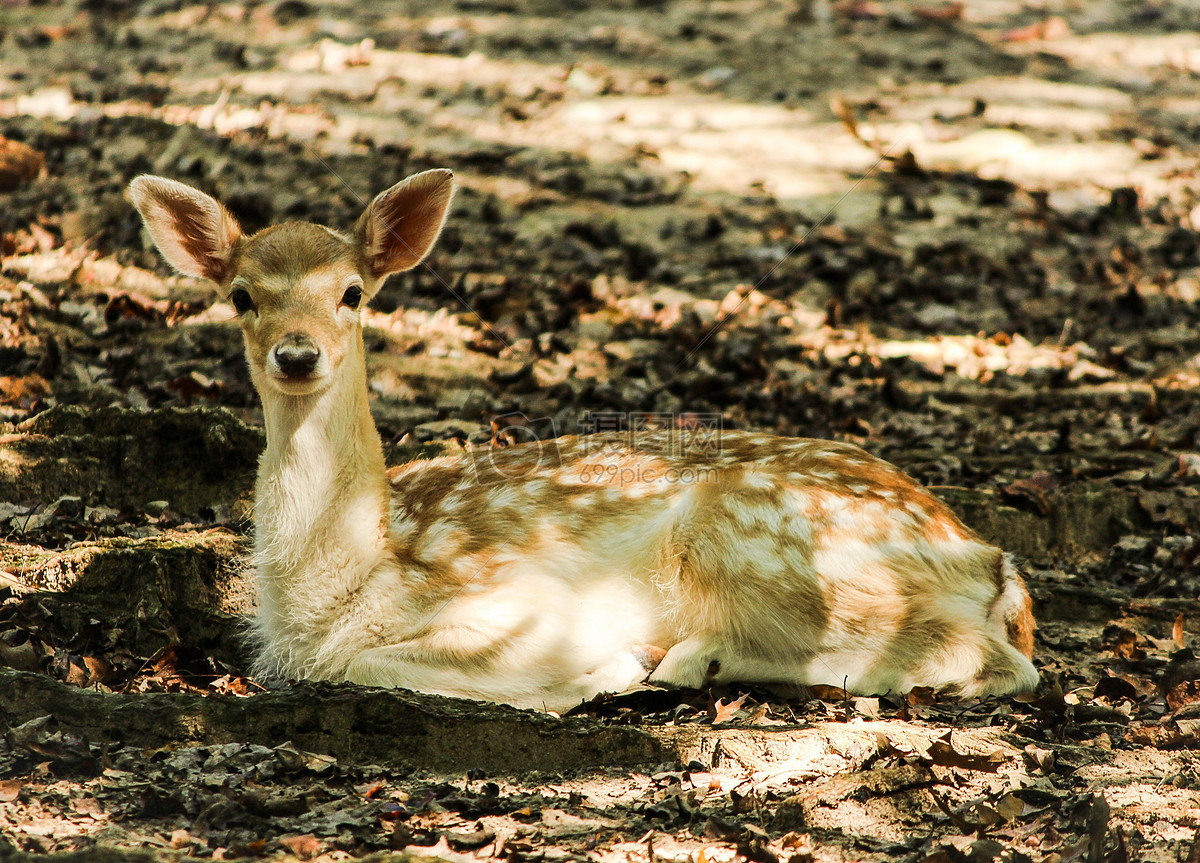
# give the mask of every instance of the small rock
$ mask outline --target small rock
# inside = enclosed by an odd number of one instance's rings
[[[54,520],[59,517],[78,518],[83,512],[83,506],[81,498],[76,496],[63,496],[51,504],[40,510],[23,517],[18,515],[12,517],[14,524],[18,524],[22,532],[36,532],[49,527]]]
[[[470,43],[470,33],[461,26],[449,26],[431,25],[424,30],[427,37],[440,43],[439,47],[444,52],[454,54],[464,52]]]
[[[633,339],[629,340],[608,342],[604,347],[602,351],[618,360],[628,362],[652,356],[660,347],[659,343],[653,340],[643,339]]]
[[[28,506],[10,503],[11,502],[0,502],[0,523],[5,522],[14,517],[23,517],[28,514],[29,510]]]
[[[581,67],[575,67],[568,75],[566,79],[567,86],[579,93],[588,96],[599,95],[605,89],[606,83],[603,79],[589,73]]]
[[[76,518],[82,515],[84,509],[82,499],[78,496],[63,496],[57,500],[52,509],[56,515],[73,518]]]
[[[26,114],[36,117],[66,120],[74,116],[79,106],[74,100],[71,90],[65,87],[41,87],[28,95],[18,96],[16,102],[16,110],[18,114]]]
[[[936,330],[946,326],[956,325],[960,322],[958,312],[953,306],[937,303],[930,303],[914,313],[914,317],[919,325],[925,329]]]
[[[1151,541],[1148,537],[1136,535],[1126,535],[1118,540],[1113,547],[1114,551],[1119,551],[1128,554],[1138,554],[1146,550],[1149,546]]]
[[[707,90],[716,90],[725,86],[737,76],[737,71],[730,66],[719,66],[708,69],[697,78],[697,85],[701,88]]]
[[[115,508],[103,505],[99,505],[94,507],[85,507],[84,512],[84,521],[90,524],[97,524],[105,522],[115,522],[120,514],[119,510]]]
[[[1052,209],[1061,213],[1075,213],[1087,215],[1099,211],[1100,203],[1095,198],[1095,194],[1089,189],[1070,188],[1050,191],[1046,198],[1047,205]]]

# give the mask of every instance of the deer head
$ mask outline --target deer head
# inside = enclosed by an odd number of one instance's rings
[[[181,274],[216,282],[219,294],[236,308],[253,379],[261,395],[305,396],[324,391],[361,338],[361,305],[376,294],[388,274],[410,269],[422,261],[440,234],[454,191],[452,172],[440,168],[413,175],[375,197],[348,235],[313,223],[286,222],[246,237],[234,217],[215,198],[174,180],[146,175],[134,179],[129,193],[156,245],[168,262]]]

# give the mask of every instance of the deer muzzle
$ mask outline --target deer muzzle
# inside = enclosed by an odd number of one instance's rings
[[[303,380],[311,376],[316,368],[320,357],[320,349],[308,335],[300,332],[287,333],[272,349],[272,357],[281,375],[289,380]]]

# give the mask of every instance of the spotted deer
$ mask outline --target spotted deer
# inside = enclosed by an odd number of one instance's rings
[[[254,558],[257,587],[257,672],[265,674],[381,685],[559,711],[605,691],[623,690],[641,681],[688,688],[735,681],[834,685],[861,694],[935,687],[967,697],[1021,692],[1036,687],[1031,602],[1011,559],[967,529],[946,506],[895,467],[845,443],[726,431],[704,452],[681,451],[672,433],[592,435],[417,461],[388,471],[369,405],[361,310],[389,274],[416,267],[437,240],[453,195],[452,173],[433,169],[410,177],[375,197],[349,233],[295,221],[244,236],[235,219],[216,199],[180,183],[151,175],[136,178],[129,189],[152,239],[168,262],[183,274],[211,281],[237,312],[253,382],[262,400],[267,443],[259,462],[255,498]]]

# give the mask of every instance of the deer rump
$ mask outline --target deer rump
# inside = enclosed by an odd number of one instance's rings
[[[419,462],[392,471],[393,514],[387,552],[372,580],[383,590],[358,594],[330,628],[322,676],[562,711],[603,691],[622,691],[642,681],[693,688],[736,681],[835,685],[866,695],[928,686],[970,697],[1034,689],[1038,676],[1031,662],[1033,620],[1021,577],[1003,552],[981,541],[942,504],[897,469],[851,445],[725,431],[715,451],[692,457],[672,455],[678,441],[670,433],[593,435]],[[405,621],[365,652],[352,621]],[[403,614],[397,614],[393,586],[420,583]]]

